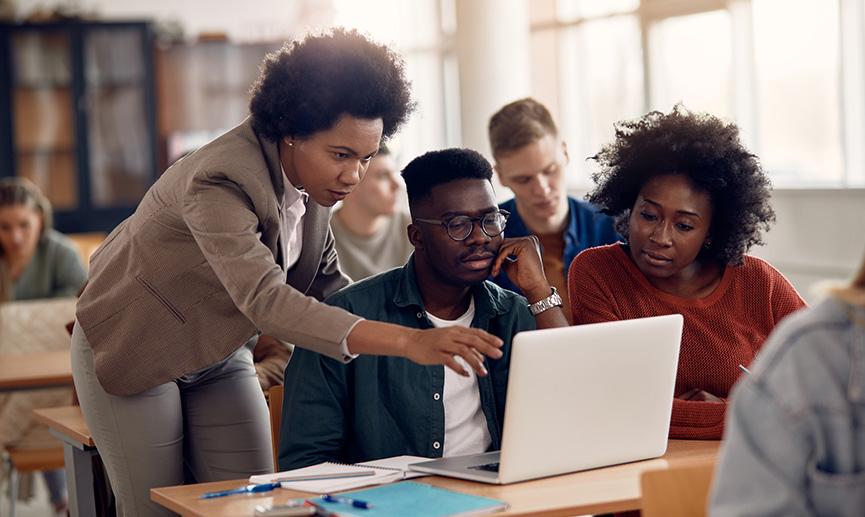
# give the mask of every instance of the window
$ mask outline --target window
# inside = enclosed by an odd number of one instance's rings
[[[555,9],[546,9],[546,18],[533,18],[532,35],[534,63],[533,94],[554,110],[572,154],[572,188],[588,188],[591,165],[580,158],[594,154],[613,138],[613,123],[656,109],[667,112],[679,101],[692,110],[706,111],[738,123],[744,143],[758,155],[776,187],[865,187],[865,0],[589,0],[557,0]]]
[[[588,185],[591,166],[584,158],[595,155],[602,145],[610,141],[614,137],[612,121],[633,118],[642,112],[643,83],[638,22],[634,16],[624,16],[594,20],[566,30],[562,36],[561,56],[564,62],[571,64],[563,74],[561,82],[567,86],[568,95],[562,97],[560,109],[560,130],[569,147],[571,161],[572,177]]]
[[[824,0],[797,0],[794,8],[788,0],[752,0],[758,129],[757,138],[764,167],[772,173],[777,185],[839,185],[845,180],[841,143],[841,106],[839,76],[839,32],[838,3]]]
[[[677,103],[681,102],[692,110],[704,111],[729,119],[733,114],[731,36],[731,22],[729,13],[723,9],[695,14],[665,18],[650,24],[649,37],[649,66],[651,81],[651,96],[650,109],[667,112]]]
[[[407,123],[389,144],[401,163],[430,150],[455,145],[459,143],[459,104],[455,60],[450,49],[450,37],[455,29],[453,0],[421,0],[410,2],[398,0],[374,0],[363,2],[348,0],[334,0],[334,24],[355,28],[373,35],[377,41],[390,45],[405,57],[407,75],[412,84],[416,110]]]

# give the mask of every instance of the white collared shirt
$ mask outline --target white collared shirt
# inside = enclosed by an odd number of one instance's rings
[[[281,167],[285,186],[283,198],[279,206],[281,221],[281,238],[285,260],[285,271],[289,270],[296,265],[299,260],[302,251],[303,237],[303,224],[306,211],[306,206],[309,196],[306,192],[295,187],[285,174],[285,170]],[[348,348],[347,340],[343,339],[340,347],[344,362],[348,362],[356,358],[358,354],[351,354]]]
[[[286,262],[285,269],[289,271],[298,261],[302,251],[303,233],[303,222],[306,211],[306,203],[308,199],[308,194],[294,186],[285,174],[284,168],[283,173],[285,185],[284,194],[280,208],[280,213],[282,221],[281,230],[281,238],[283,246],[283,253]]]

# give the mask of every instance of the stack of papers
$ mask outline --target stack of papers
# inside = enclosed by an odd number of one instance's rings
[[[405,455],[358,464],[343,464],[330,462],[273,474],[250,476],[250,483],[257,484],[280,482],[283,488],[307,492],[322,494],[387,483],[428,475],[420,472],[410,471],[408,465],[430,460],[430,458]]]

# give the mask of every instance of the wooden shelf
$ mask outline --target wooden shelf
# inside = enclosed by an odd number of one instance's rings
[[[77,151],[72,147],[54,146],[56,147],[47,147],[31,148],[19,147],[15,149],[15,155],[39,155],[62,154],[73,154]]]

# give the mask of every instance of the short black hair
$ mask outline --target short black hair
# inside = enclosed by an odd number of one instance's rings
[[[490,163],[479,153],[471,149],[459,148],[446,149],[428,152],[414,159],[402,170],[401,174],[405,182],[410,209],[416,203],[429,196],[431,189],[436,186],[457,180],[466,179],[476,179],[490,181],[493,173]]]
[[[332,127],[343,114],[363,119],[383,119],[383,141],[392,136],[407,119],[415,105],[411,98],[411,86],[405,75],[403,58],[386,46],[376,43],[355,30],[337,28],[325,33],[309,35],[302,40],[285,44],[281,49],[266,56],[260,74],[251,89],[250,111],[254,130],[261,136],[274,142],[285,136],[303,138]]]
[[[654,111],[634,120],[620,122],[615,125],[615,140],[591,158],[599,164],[601,170],[592,175],[597,187],[587,195],[587,199],[598,206],[602,212],[617,218],[617,231],[627,239],[628,223],[630,212],[643,186],[653,177],[669,174],[681,174],[710,195],[713,211],[710,233],[711,243],[701,251],[700,258],[714,260],[722,265],[741,264],[745,253],[754,245],[763,243],[761,232],[770,228],[776,217],[770,205],[771,182],[762,170],[758,158],[747,150],[740,141],[738,126],[708,114],[692,112],[678,103],[669,114]]]

